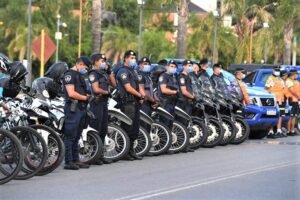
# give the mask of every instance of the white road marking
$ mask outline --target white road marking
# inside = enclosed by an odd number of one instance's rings
[[[177,192],[194,188],[218,182],[241,177],[254,174],[272,170],[300,164],[300,161],[295,162],[294,160],[293,162],[289,162],[279,163],[280,164],[266,166],[250,170],[245,170],[237,173],[226,175],[207,178],[202,180],[174,186],[169,187],[157,190],[153,190],[148,192],[127,196],[115,199],[116,200],[141,200],[164,195]]]

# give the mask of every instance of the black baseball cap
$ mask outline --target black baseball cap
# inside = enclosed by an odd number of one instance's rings
[[[288,75],[288,74],[287,70],[281,70],[280,72],[280,76]]]
[[[206,58],[204,58],[200,60],[199,65],[206,64],[208,64],[208,59]]]
[[[245,72],[244,68],[238,68],[235,70],[235,73],[243,72],[241,73]]]
[[[168,63],[168,65],[172,64],[177,66],[175,67],[178,67],[177,62],[174,60],[170,60]]]
[[[76,63],[80,62],[80,61],[84,63],[87,67],[90,67],[92,64],[90,59],[88,58],[90,57],[84,56],[80,56],[76,61]]]
[[[124,55],[124,59],[132,55],[136,56],[136,53],[132,50],[127,50]]]
[[[194,63],[190,60],[186,59],[187,60],[184,60],[182,65],[192,64]]]
[[[151,62],[149,58],[147,57],[143,57],[139,60],[139,64],[146,62],[150,64],[151,64]]]
[[[105,62],[107,59],[105,55],[100,53],[95,52],[97,53],[92,53],[90,57],[91,61],[94,63],[100,59],[104,59]]]
[[[280,71],[280,66],[276,66],[272,69],[274,69],[274,71]]]

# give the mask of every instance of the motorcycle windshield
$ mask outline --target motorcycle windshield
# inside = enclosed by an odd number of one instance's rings
[[[35,97],[41,100],[44,100],[45,101],[50,98],[49,95],[49,94],[45,87],[44,80],[42,81],[39,79],[37,79],[33,81],[32,85],[32,89],[35,94]]]
[[[193,74],[190,74],[191,81],[192,83],[192,87],[195,99],[198,100],[201,98],[202,89],[201,84],[197,77]]]

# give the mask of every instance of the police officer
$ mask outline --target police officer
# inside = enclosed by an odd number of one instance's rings
[[[296,120],[299,114],[299,107],[298,103],[300,98],[300,85],[297,79],[298,75],[298,73],[296,69],[291,69],[289,74],[289,78],[286,81],[286,86],[288,89],[290,94],[289,103],[289,104],[291,107],[290,119],[288,125],[288,131],[287,135],[290,136],[294,136],[298,135],[295,131]]]
[[[213,74],[210,79],[213,87],[216,88],[217,88],[226,95],[227,93],[228,95],[228,90],[227,85],[224,79],[224,77],[222,73],[222,66],[219,64],[217,63],[213,65]]]
[[[86,109],[87,103],[91,100],[91,96],[87,95],[87,88],[84,80],[82,76],[87,73],[87,69],[91,64],[89,58],[85,56],[81,56],[81,57],[77,59],[75,65],[69,70],[64,73],[63,83],[66,103],[64,108],[65,118],[63,129],[64,136],[65,152],[65,164],[64,169],[73,170],[77,170],[80,168],[88,168],[89,166],[79,162],[79,153],[78,142],[83,129],[86,115]]]
[[[211,83],[210,81],[210,77],[206,70],[208,66],[208,60],[207,58],[203,58],[199,63],[200,69],[198,75],[199,78],[204,85],[206,87],[210,87]]]
[[[123,66],[118,70],[116,75],[117,79],[117,86],[119,90],[121,99],[121,110],[132,119],[133,123],[132,125],[128,125],[123,122],[122,126],[127,133],[130,139],[130,149],[129,153],[126,158],[128,160],[141,160],[142,158],[135,153],[134,148],[134,141],[138,138],[140,122],[140,116],[139,111],[145,97],[139,92],[138,76],[134,69],[135,69],[137,65],[135,52],[131,50],[125,51]]]
[[[177,64],[175,60],[170,60],[168,63],[167,68],[166,66],[167,71],[160,75],[158,82],[158,96],[160,101],[160,105],[171,114],[175,117],[175,107],[178,97],[177,98],[178,90],[178,86],[177,81],[175,75],[177,71]],[[172,131],[173,121],[168,120],[164,119],[165,123]]]
[[[115,86],[115,77],[111,74],[110,67],[104,54],[95,53],[90,56],[93,65],[93,69],[89,73],[88,79],[91,86],[91,92],[95,99],[90,105],[91,111],[95,114],[95,119],[92,119],[90,124],[92,128],[98,131],[98,133],[102,142],[105,143],[105,138],[107,134],[108,130],[108,99],[110,95],[109,86]],[[98,165],[102,165],[103,163],[108,164],[112,163],[112,161],[107,159],[103,158],[103,154],[100,159],[94,163]]]
[[[282,135],[282,129],[281,131],[282,125],[282,117],[285,116],[285,98],[283,90],[284,92],[285,85],[284,81],[280,78],[280,68],[281,67],[278,66],[274,67],[272,75],[270,75],[267,79],[265,86],[266,90],[267,90],[275,95],[277,103],[279,107],[280,113],[277,124],[277,131],[274,135],[273,128],[270,131],[267,137],[275,139],[273,138],[281,137]]]
[[[246,84],[242,81],[245,77],[244,70],[243,68],[237,68],[235,72],[235,76],[238,84],[241,90],[242,96],[242,102],[244,105],[248,105],[250,102],[250,98],[248,94]]]

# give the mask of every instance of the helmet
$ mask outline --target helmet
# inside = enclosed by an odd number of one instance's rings
[[[10,62],[8,58],[4,54],[0,53],[0,70],[4,71],[5,72],[9,71],[8,70],[8,65]]]
[[[5,97],[15,98],[19,93],[21,90],[20,86],[16,83],[12,81],[11,81],[9,77],[5,77],[0,79],[0,87],[4,88],[3,89],[3,91],[2,96]]]
[[[55,63],[52,65],[50,67],[46,72],[44,75],[45,77],[52,78],[55,82],[60,83],[60,81],[63,77],[64,73],[69,69],[67,63],[63,62],[57,62],[59,63]]]
[[[37,96],[38,97],[43,99],[46,98],[55,99],[53,98],[57,97],[60,91],[60,85],[57,84],[53,79],[46,77],[42,77],[35,79],[32,84],[32,90]],[[50,97],[45,97],[45,95],[43,93],[45,89],[48,92],[49,96]]]
[[[10,63],[9,64],[9,70],[8,70],[10,77],[11,80],[16,83],[20,83],[25,77],[28,72],[27,71],[25,67],[21,62],[17,61]]]

